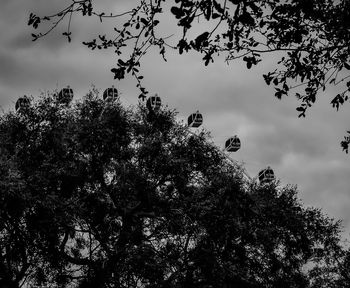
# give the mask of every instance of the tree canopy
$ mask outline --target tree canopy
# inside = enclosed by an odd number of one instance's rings
[[[57,92],[18,106],[17,113],[9,112],[0,116],[0,198],[0,286],[8,288],[31,287],[264,287],[348,287],[348,253],[341,247],[339,237],[340,223],[328,218],[318,209],[303,206],[298,198],[295,186],[281,186],[278,181],[262,184],[245,180],[241,169],[228,160],[208,139],[208,133],[201,131],[194,133],[175,119],[176,113],[165,108],[153,110],[141,103],[138,107],[125,108],[117,101],[103,101],[95,90],[73,104]]]
[[[98,17],[102,23],[111,17],[116,23],[111,37],[105,36],[110,34],[98,35],[93,39],[87,39],[82,43],[92,49],[113,49],[116,55],[116,66],[112,70],[115,79],[124,79],[126,72],[134,76],[141,91],[140,98],[145,98],[148,91],[142,84],[143,75],[140,69],[142,58],[152,46],[158,49],[161,56],[166,60],[166,50],[171,49],[177,50],[180,54],[190,51],[202,53],[205,65],[212,63],[217,55],[224,55],[227,62],[239,59],[244,61],[248,69],[262,61],[266,55],[275,55],[277,62],[274,70],[263,75],[266,83],[275,87],[275,97],[280,99],[292,93],[299,99],[300,106],[296,108],[300,117],[305,117],[307,109],[315,103],[318,94],[329,86],[337,86],[337,91],[329,103],[338,110],[349,99],[350,83],[349,78],[350,62],[349,58],[350,24],[350,1],[346,0],[253,0],[177,0],[173,1],[157,0],[147,0],[135,1],[134,8],[123,12],[121,3],[115,10],[105,11],[97,11],[93,0],[72,0],[71,3],[53,15],[37,15],[31,12],[28,24],[36,29],[46,21],[46,30],[33,34],[33,41],[49,33],[66,18],[68,18],[67,30],[62,34],[71,42],[72,36],[71,20],[74,14],[86,17]],[[175,18],[178,28],[178,33],[174,35],[164,34],[162,27],[166,25],[164,15]],[[350,139],[347,135],[341,143],[342,148],[347,152]]]

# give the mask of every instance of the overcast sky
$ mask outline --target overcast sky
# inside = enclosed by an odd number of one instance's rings
[[[350,157],[341,151],[340,143],[346,131],[350,129],[350,106],[346,105],[337,112],[328,104],[334,91],[330,90],[320,96],[315,106],[311,108],[305,119],[299,119],[295,109],[298,104],[293,95],[280,101],[273,96],[273,88],[265,85],[261,74],[273,68],[274,59],[265,59],[264,63],[248,71],[241,62],[232,62],[229,66],[221,59],[206,67],[200,60],[200,55],[191,54],[180,56],[170,52],[166,63],[154,51],[144,59],[142,71],[145,76],[145,84],[151,93],[158,93],[163,102],[179,112],[179,119],[185,119],[192,111],[200,110],[204,117],[204,127],[210,131],[216,144],[222,146],[227,137],[237,134],[242,142],[242,148],[231,157],[244,163],[247,171],[254,178],[262,168],[270,165],[283,184],[297,184],[300,197],[304,204],[319,207],[331,217],[338,219],[343,219],[344,235],[349,238],[350,226]],[[121,93],[121,101],[126,104],[137,103],[138,92],[133,79],[127,79],[121,82],[115,81],[109,69],[115,67],[116,57],[112,51],[90,51],[80,42],[90,40],[97,33],[108,33],[107,27],[112,27],[115,23],[100,25],[97,19],[84,20],[77,18],[72,19],[73,41],[69,45],[61,35],[61,30],[56,31],[39,41],[32,43],[30,35],[33,31],[26,25],[30,11],[43,14],[55,12],[70,0],[2,0],[0,12],[0,105],[5,112],[14,108],[14,103],[18,97],[25,94],[36,96],[45,91],[57,89],[70,85],[73,89],[77,98],[85,94],[94,85],[102,91],[108,86],[115,85]],[[116,5],[131,5],[133,1],[98,0],[100,8]]]

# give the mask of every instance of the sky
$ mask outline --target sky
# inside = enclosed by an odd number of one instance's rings
[[[256,67],[249,70],[240,61],[232,62],[228,65],[220,58],[208,66],[204,66],[200,55],[192,54],[181,55],[168,51],[165,63],[156,51],[152,51],[143,59],[142,72],[145,77],[144,84],[151,93],[157,93],[162,99],[162,103],[177,110],[179,120],[185,120],[189,114],[199,110],[204,116],[203,128],[211,132],[212,139],[218,146],[223,147],[225,141],[229,136],[238,135],[242,143],[241,149],[229,156],[242,163],[249,174],[254,178],[261,169],[271,165],[281,183],[297,185],[300,199],[305,205],[321,208],[329,217],[343,220],[343,237],[349,239],[350,227],[350,156],[341,151],[340,142],[350,126],[349,105],[343,105],[338,113],[329,103],[336,90],[331,88],[320,94],[316,103],[309,111],[306,118],[298,118],[298,112],[294,109],[299,105],[295,97],[289,96],[280,101],[274,97],[273,88],[265,85],[262,74],[272,70],[276,59],[272,57],[266,59]],[[72,22],[73,39],[69,44],[61,34],[67,23],[37,42],[31,42],[31,33],[35,32],[27,24],[30,11],[42,15],[55,13],[70,0],[2,0],[0,12],[0,108],[5,112],[13,109],[17,98],[23,95],[37,96],[42,92],[58,90],[69,85],[73,88],[76,98],[81,97],[89,91],[93,85],[102,91],[113,84],[119,91],[124,105],[136,104],[139,93],[132,78],[121,81],[113,80],[113,75],[109,70],[115,66],[117,58],[112,51],[92,51],[82,45],[82,41],[90,40],[99,33],[110,33],[112,27],[116,25],[116,20],[100,25],[98,19],[73,17]],[[130,7],[135,1],[98,0],[99,9],[111,9],[117,11]],[[166,31],[171,29],[171,22],[165,22]]]

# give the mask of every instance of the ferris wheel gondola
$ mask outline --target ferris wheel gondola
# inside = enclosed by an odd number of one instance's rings
[[[30,99],[25,95],[22,97],[18,98],[16,102],[15,107],[16,112],[20,113],[21,112],[23,111],[30,106]]]
[[[103,94],[103,100],[107,101],[111,101],[111,102],[115,101],[118,97],[119,96],[118,91],[114,86],[111,87],[106,89]]]
[[[262,184],[270,183],[275,180],[275,177],[274,172],[270,166],[268,166],[268,167],[260,171],[258,175],[259,182]]]
[[[73,98],[74,94],[73,95],[73,90],[69,87],[71,86],[66,86],[68,87],[64,88],[58,93],[57,98],[57,99],[60,104],[69,105]]]
[[[150,111],[156,111],[160,109],[161,105],[161,98],[156,94],[157,95],[152,96],[147,99],[146,106]]]
[[[235,135],[235,136],[228,138],[225,143],[225,150],[228,152],[234,152],[238,151],[241,147],[241,142],[239,138]]]
[[[201,113],[197,110],[197,112],[191,114],[188,118],[188,126],[191,127],[196,128],[200,126],[203,122],[203,117]]]

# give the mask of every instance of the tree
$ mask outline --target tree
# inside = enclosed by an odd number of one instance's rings
[[[241,169],[232,163],[214,146],[209,143],[207,132],[191,133],[188,128],[175,121],[176,113],[163,108],[156,110],[149,109],[142,104],[136,108],[123,108],[120,103],[101,100],[95,90],[78,102],[69,104],[56,93],[22,106],[17,113],[9,112],[0,117],[0,182],[1,186],[0,217],[0,287],[7,287],[278,287],[309,287],[323,276],[318,271],[330,268],[337,251],[342,251],[339,240],[340,223],[326,217],[318,209],[303,207],[297,196],[296,186],[281,187],[277,182],[261,184],[244,180]]]
[[[194,51],[203,54],[203,60],[206,66],[219,54],[225,55],[227,62],[237,59],[243,59],[248,69],[262,61],[265,55],[273,54],[280,58],[274,70],[263,75],[266,83],[275,87],[275,95],[279,100],[293,91],[300,102],[300,106],[296,108],[300,117],[305,117],[307,109],[315,103],[319,92],[325,90],[328,85],[338,85],[339,91],[329,103],[338,110],[349,99],[350,83],[349,79],[350,61],[349,45],[350,37],[350,2],[346,0],[335,1],[331,0],[286,0],[260,0],[256,1],[244,0],[175,0],[175,2],[162,0],[142,0],[129,11],[96,11],[92,0],[73,1],[53,16],[41,16],[31,13],[28,24],[37,29],[44,21],[49,23],[49,30],[33,34],[33,40],[43,37],[51,31],[66,18],[70,18],[67,30],[63,34],[70,42],[72,35],[70,24],[72,15],[79,14],[86,17],[95,16],[102,22],[110,18],[117,19],[113,37],[109,38],[104,34],[82,43],[92,49],[114,49],[117,58],[116,67],[111,70],[115,79],[124,79],[126,72],[134,76],[141,91],[140,98],[145,98],[148,92],[142,84],[143,74],[139,71],[142,58],[151,47],[157,47],[161,56],[166,59],[166,49],[175,49],[180,53]],[[179,28],[179,34],[172,37],[160,34],[158,27],[163,25],[160,17],[164,12],[175,17]],[[346,136],[341,143],[342,148],[348,153],[350,137]]]

